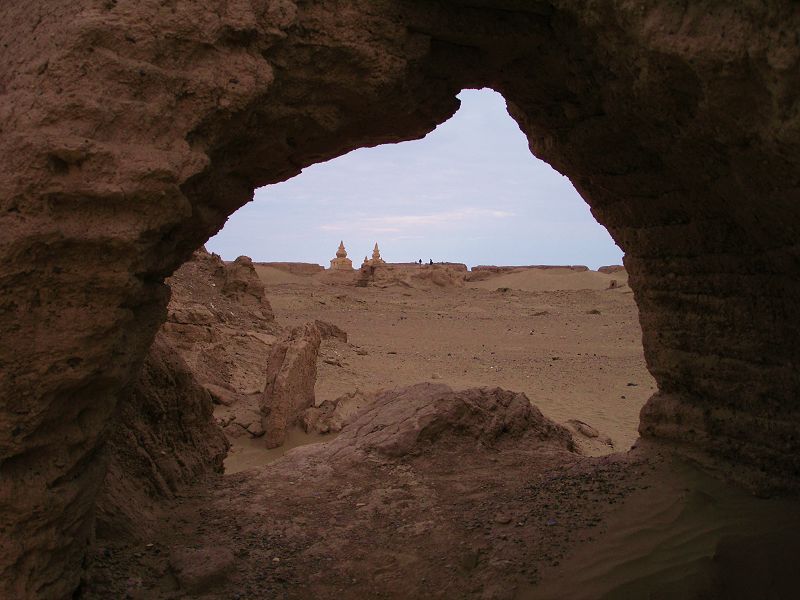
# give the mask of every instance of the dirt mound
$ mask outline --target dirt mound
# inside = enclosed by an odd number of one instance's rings
[[[369,598],[513,598],[538,576],[538,569],[559,560],[580,542],[584,530],[598,522],[604,510],[626,494],[620,479],[635,471],[628,464],[585,458],[569,450],[571,441],[566,431],[541,416],[524,395],[497,389],[473,389],[456,392],[445,386],[422,384],[382,393],[375,403],[333,441],[297,448],[260,469],[223,477],[212,490],[202,490],[183,501],[151,546],[113,548],[112,556],[97,552],[86,599],[133,596],[165,600],[191,596],[202,585],[207,596],[217,598],[355,599]],[[169,555],[173,574],[164,564]]]
[[[377,266],[363,266],[358,275],[357,285],[361,286],[388,287],[396,286],[422,289],[429,288],[442,288],[463,287],[468,272],[466,265],[453,263],[429,265],[425,264],[421,265],[410,263],[408,264],[389,264]]]
[[[213,471],[221,471],[228,444],[221,430],[213,421],[211,396],[198,383],[163,334],[158,334],[142,368],[129,391],[120,401],[106,448],[109,456],[108,472],[97,506],[97,534],[99,538],[141,538],[151,533],[154,517],[159,514],[159,503],[171,498],[182,485],[194,482],[203,475]]]
[[[312,276],[321,273],[325,270],[323,266],[315,263],[291,262],[257,262],[259,263],[254,263],[256,267],[266,267],[275,269],[295,275],[304,276]]]
[[[587,266],[583,265],[507,265],[503,266],[485,265],[478,265],[471,268],[471,273],[486,273],[501,274],[529,270],[566,270],[578,272],[583,272],[591,270]]]
[[[598,273],[612,274],[626,272],[626,268],[622,265],[610,265],[606,266],[602,266],[597,269]]]
[[[250,258],[246,256],[240,256],[231,263],[223,263],[222,267],[215,272],[215,277],[222,277],[223,281],[222,294],[244,306],[257,306],[261,308],[263,317],[268,320],[274,320],[274,316],[268,301],[265,295],[264,286],[257,274]]]
[[[527,271],[549,271],[572,272],[579,273],[589,271],[589,267],[582,265],[521,265],[517,266],[511,265],[500,266],[488,265],[477,265],[472,268],[465,278],[469,282],[476,282],[485,281],[499,275],[515,273],[521,273]]]
[[[383,392],[332,443],[336,449],[352,448],[364,453],[377,452],[385,456],[396,457],[424,453],[435,445],[446,444],[455,441],[473,446],[493,447],[510,438],[528,438],[570,451],[575,451],[575,444],[568,430],[543,416],[524,394],[512,392],[498,388],[475,388],[456,392],[444,384],[421,383],[416,385]]]

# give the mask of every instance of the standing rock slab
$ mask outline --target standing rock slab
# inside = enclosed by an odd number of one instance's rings
[[[314,405],[315,399],[314,392],[317,370],[317,362],[321,341],[320,331],[315,324],[309,323],[291,331],[288,337],[275,344],[272,349],[267,367],[266,387],[262,396],[260,409],[263,416],[262,422],[267,448],[281,447],[285,440],[287,427],[294,422],[302,411]]]

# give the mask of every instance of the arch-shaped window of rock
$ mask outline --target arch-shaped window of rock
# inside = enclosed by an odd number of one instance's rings
[[[198,255],[169,280],[174,292],[168,324],[177,335],[179,348],[218,401],[216,412],[233,445],[226,464],[228,473],[273,460],[295,445],[329,439],[349,421],[382,390],[428,381],[457,388],[491,385],[525,393],[546,415],[570,428],[586,453],[601,454],[629,448],[636,438],[639,410],[656,386],[644,363],[637,310],[624,268],[604,266],[621,260],[621,253],[567,179],[531,155],[525,135],[509,115],[502,95],[486,89],[461,92],[462,109],[422,140],[353,151],[346,156],[311,167],[289,181],[255,191],[255,200],[235,213],[206,247],[222,256]],[[232,269],[251,280],[252,294],[226,294],[230,284],[219,274]],[[321,343],[303,329],[285,343],[290,328],[324,321]],[[207,338],[185,324],[195,309],[199,328],[230,331]],[[197,277],[216,281],[216,286],[198,286]]]

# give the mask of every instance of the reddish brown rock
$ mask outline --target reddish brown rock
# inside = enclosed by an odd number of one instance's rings
[[[262,308],[266,320],[274,320],[274,316],[266,296],[263,284],[256,272],[251,259],[246,256],[239,256],[234,262],[225,264],[222,272],[223,284],[221,292],[243,306],[254,305]]]
[[[422,454],[431,451],[442,452],[447,446],[479,444],[484,447],[500,447],[507,441],[521,438],[551,446],[559,451],[575,452],[576,448],[569,430],[543,416],[524,394],[496,388],[478,388],[456,391],[443,384],[423,383],[379,393],[342,432],[331,444],[330,455],[335,457],[354,452],[368,454],[374,452],[394,458]]]
[[[582,421],[576,419],[572,419],[568,421],[568,422],[576,432],[588,438],[596,438],[600,435],[597,429],[586,423]]]
[[[198,380],[210,390],[229,390],[228,400],[232,400],[238,395],[246,395],[263,389],[263,376],[270,347],[282,330],[276,323],[263,286],[248,257],[240,257],[232,263],[226,263],[218,256],[200,249],[168,280],[171,290],[168,316],[163,331],[184,359]],[[215,396],[224,404],[219,392]]]
[[[182,486],[193,482],[214,471],[221,472],[228,445],[222,431],[213,421],[211,396],[196,381],[184,362],[160,333],[151,348],[143,366],[128,392],[120,401],[107,445],[109,459],[107,475],[97,503],[97,537],[117,542],[121,539],[144,539],[152,529],[159,515],[159,503],[172,498]]]
[[[141,364],[166,312],[168,292],[162,281],[223,225],[228,215],[252,199],[253,188],[287,179],[308,166],[361,147],[422,137],[454,113],[460,89],[487,86],[501,92],[535,153],[571,180],[622,249],[640,312],[646,358],[661,391],[642,414],[641,434],[714,459],[721,458],[779,489],[800,490],[800,314],[800,251],[797,244],[797,174],[800,170],[799,10],[790,0],[761,3],[586,3],[575,0],[436,2],[349,0],[338,2],[231,2],[210,11],[205,4],[76,0],[7,0],[0,10],[0,330],[0,451],[4,480],[0,495],[0,596],[68,596],[76,586],[103,471],[97,451],[121,393]]]
[[[315,432],[323,434],[339,432],[345,426],[357,418],[359,414],[375,401],[376,393],[365,393],[357,389],[332,401],[327,399],[319,405],[310,407],[301,413],[299,419],[300,424],[307,433]]]
[[[265,388],[261,402],[262,425],[265,433],[265,441],[268,448],[278,447],[285,442],[286,428],[295,422],[302,411],[314,405],[314,387],[316,382],[317,362],[321,341],[319,329],[311,323],[292,330],[288,336],[273,346],[268,362]]]

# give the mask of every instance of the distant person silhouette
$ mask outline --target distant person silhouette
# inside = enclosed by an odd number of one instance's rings
[[[434,264],[432,260],[433,259],[429,259],[429,265],[433,265]]]
[[[421,265],[422,263],[422,259],[419,259],[418,263]]]

